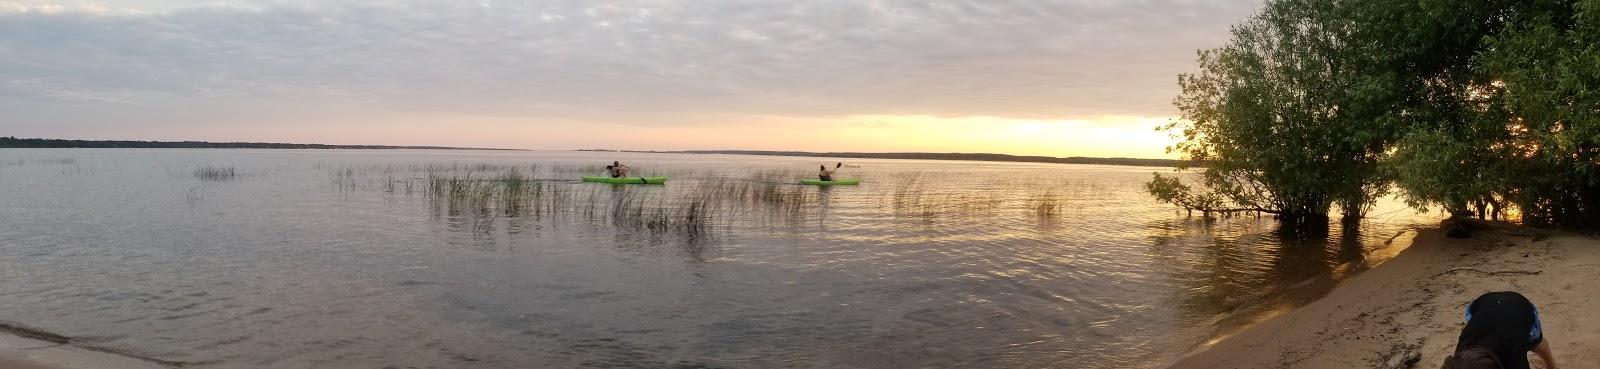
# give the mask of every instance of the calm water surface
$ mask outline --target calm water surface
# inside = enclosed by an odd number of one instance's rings
[[[1203,221],[1151,200],[1140,187],[1157,168],[900,160],[847,160],[842,176],[863,178],[861,186],[826,188],[792,185],[828,159],[738,156],[548,152],[217,150],[60,150],[0,149],[0,320],[76,337],[89,344],[211,368],[956,368],[1135,368],[1160,366],[1207,340],[1320,296],[1337,281],[1395,254],[1394,235],[1437,218],[1385,201],[1362,227],[1296,234],[1279,231],[1272,220],[1250,217]],[[672,176],[665,186],[615,186],[574,181],[611,160],[623,160],[639,173]],[[202,173],[205,168],[234,170],[232,176]]]

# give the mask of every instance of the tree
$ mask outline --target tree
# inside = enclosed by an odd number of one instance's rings
[[[1394,36],[1385,40],[1400,62],[1413,66],[1404,72],[1411,77],[1413,96],[1402,109],[1411,114],[1410,133],[1398,143],[1389,164],[1398,173],[1397,183],[1413,206],[1441,205],[1455,216],[1497,217],[1508,201],[1516,204],[1527,223],[1573,227],[1600,226],[1600,180],[1594,170],[1600,138],[1594,115],[1600,104],[1592,92],[1599,86],[1595,49],[1600,29],[1596,27],[1596,1],[1549,0],[1460,2],[1440,0],[1422,0],[1373,9],[1375,13],[1389,12],[1407,26],[1392,27]]]
[[[1389,102],[1401,97],[1390,88],[1395,77],[1379,68],[1384,61],[1373,56],[1376,43],[1364,39],[1355,11],[1361,3],[1309,0],[1270,0],[1262,12],[1233,28],[1233,38],[1225,47],[1199,52],[1200,72],[1179,76],[1181,95],[1174,101],[1183,117],[1159,128],[1178,132],[1183,140],[1172,148],[1189,159],[1209,162],[1201,177],[1206,188],[1238,209],[1254,209],[1274,213],[1289,223],[1325,222],[1331,206],[1338,203],[1347,219],[1358,219],[1390,183],[1382,164],[1385,149],[1403,132],[1387,118]],[[1190,194],[1167,196],[1171,199],[1206,197]],[[1153,186],[1166,179],[1158,174]]]
[[[1172,148],[1193,159],[1209,161],[1201,176],[1209,197],[1174,179],[1158,175],[1147,189],[1160,200],[1194,208],[1271,210],[1295,221],[1324,217],[1331,205],[1338,204],[1348,220],[1357,217],[1392,184],[1403,190],[1406,201],[1415,208],[1442,207],[1457,217],[1497,218],[1505,207],[1515,206],[1530,224],[1588,228],[1600,226],[1600,44],[1600,0],[1269,0],[1263,11],[1234,28],[1233,40],[1222,48],[1200,52],[1200,72],[1179,77],[1182,94],[1175,100],[1184,117],[1162,128],[1179,131],[1183,141]]]
[[[1454,216],[1472,215],[1498,217],[1504,197],[1509,194],[1506,169],[1511,167],[1506,123],[1511,117],[1500,105],[1499,91],[1505,87],[1494,77],[1476,67],[1484,42],[1533,9],[1548,6],[1535,1],[1489,1],[1421,0],[1394,2],[1371,0],[1360,11],[1364,32],[1378,44],[1384,67],[1399,77],[1393,88],[1402,94],[1387,117],[1407,132],[1403,138],[1395,143],[1387,167],[1393,171],[1395,181],[1409,204],[1421,210],[1438,204]]]
[[[1503,87],[1488,91],[1505,114],[1501,119],[1507,133],[1505,139],[1493,144],[1506,147],[1505,159],[1517,163],[1508,168],[1508,175],[1519,180],[1509,190],[1527,222],[1534,224],[1586,228],[1600,226],[1600,0],[1537,1],[1523,7],[1503,31],[1485,40],[1477,71],[1497,79]]]

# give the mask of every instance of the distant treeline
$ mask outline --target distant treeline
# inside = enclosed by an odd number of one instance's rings
[[[150,141],[86,140],[44,139],[32,138],[0,137],[0,148],[233,148],[256,149],[425,149],[448,150],[513,150],[511,149],[469,148],[431,146],[351,145],[303,144],[281,143],[229,142],[184,141],[176,142]]]
[[[986,153],[884,153],[773,151],[727,150],[690,150],[686,151],[625,151],[630,152],[678,153],[697,154],[719,154],[820,157],[887,159],[948,160],[1049,163],[1072,164],[1087,164],[1158,167],[1174,167],[1186,163],[1180,160],[1161,159],[1123,158],[1071,157],[1024,156]],[[579,150],[583,151],[613,151],[611,150]]]

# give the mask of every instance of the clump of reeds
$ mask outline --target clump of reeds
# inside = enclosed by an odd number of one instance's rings
[[[429,178],[429,193],[432,199],[445,205],[452,215],[460,214],[465,210],[475,210],[479,213],[486,213],[492,209],[491,205],[496,197],[494,185],[473,177],[469,174],[464,176],[434,177]]]
[[[413,180],[409,178],[397,178],[390,174],[386,174],[383,180],[383,192],[392,195],[403,191],[403,192],[407,197],[414,195],[415,191],[413,184]]]
[[[678,221],[674,225],[677,229],[692,235],[698,235],[706,230],[721,217],[723,208],[721,201],[728,197],[720,196],[728,193],[729,184],[725,181],[720,181],[708,186],[698,187],[699,191],[691,193],[684,198],[677,201],[677,210],[672,217]]]
[[[769,183],[752,186],[747,191],[747,201],[751,202],[753,206],[766,209],[768,214],[789,219],[793,221],[798,221],[804,218],[805,211],[817,202],[814,189],[792,185],[778,185]]]
[[[945,192],[928,189],[922,181],[922,173],[912,172],[896,175],[894,191],[886,200],[889,208],[896,217],[916,219],[931,223],[941,221],[956,221],[964,219],[993,216],[995,212],[1003,208],[1010,200],[1002,195],[992,191],[981,191]]]
[[[236,176],[237,172],[234,167],[223,167],[203,166],[196,168],[193,172],[193,176],[203,181],[232,181]]]
[[[498,198],[502,211],[508,216],[515,216],[520,215],[526,203],[526,199],[532,190],[533,184],[530,179],[521,175],[515,168],[502,175],[499,179],[499,190]]]
[[[766,214],[775,219],[801,220],[818,199],[817,188],[794,185],[794,173],[757,174],[771,181],[757,182],[735,178],[716,178],[695,180],[670,188],[651,186],[607,186],[571,181],[590,167],[549,166],[541,167],[438,164],[411,167],[398,171],[421,170],[427,174],[421,190],[435,205],[434,209],[448,211],[451,216],[467,215],[520,217],[532,215],[535,219],[547,214],[558,216],[569,215],[622,230],[633,230],[675,234],[699,238],[710,231],[734,224],[752,213]],[[390,175],[381,189],[387,192],[398,191],[396,180]],[[531,173],[542,170],[560,180],[537,180]],[[369,168],[358,170],[376,173],[390,173],[388,169]],[[335,175],[346,177],[352,175],[346,171]],[[673,172],[675,176],[688,176],[682,172]]]
[[[437,172],[430,172],[425,180],[427,185],[425,193],[438,207],[446,209],[453,216],[468,211],[483,215],[488,215],[497,211],[507,217],[518,217],[526,215],[538,216],[561,213],[571,202],[565,185],[538,180],[522,173],[520,169],[513,168],[505,172],[478,177],[472,172],[460,175]],[[597,200],[599,192],[590,196]]]
[[[957,199],[947,194],[937,198],[927,191],[921,180],[921,173],[914,172],[898,174],[894,192],[891,199],[893,213],[900,217],[919,218],[927,221],[931,221],[938,218],[940,214],[949,212],[956,204]]]
[[[610,204],[609,215],[610,220],[613,225],[622,228],[645,229],[656,231],[663,231],[671,229],[674,222],[667,208],[653,194],[629,188],[624,188],[619,191],[613,193]]]
[[[631,187],[624,187],[611,193],[611,206],[609,213],[612,223],[617,226],[661,232],[676,232],[689,236],[698,236],[714,228],[718,222],[731,219],[724,216],[728,206],[727,199],[733,188],[725,180],[697,185],[694,191],[680,194],[668,199],[664,199],[654,196],[657,192],[647,188]]]
[[[1034,198],[1030,207],[1035,216],[1042,219],[1054,218],[1064,209],[1064,205],[1059,197],[1052,190]]]
[[[76,158],[47,158],[43,159],[38,159],[33,161],[33,163],[43,165],[69,165],[77,163]]]

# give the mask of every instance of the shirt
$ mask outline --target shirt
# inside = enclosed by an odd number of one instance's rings
[[[1527,352],[1542,342],[1542,329],[1538,314],[1533,304],[1524,296],[1515,292],[1491,292],[1478,297],[1467,308],[1465,316],[1467,323],[1458,340],[1457,352],[1472,346],[1479,346],[1494,352],[1504,369],[1528,369]]]

